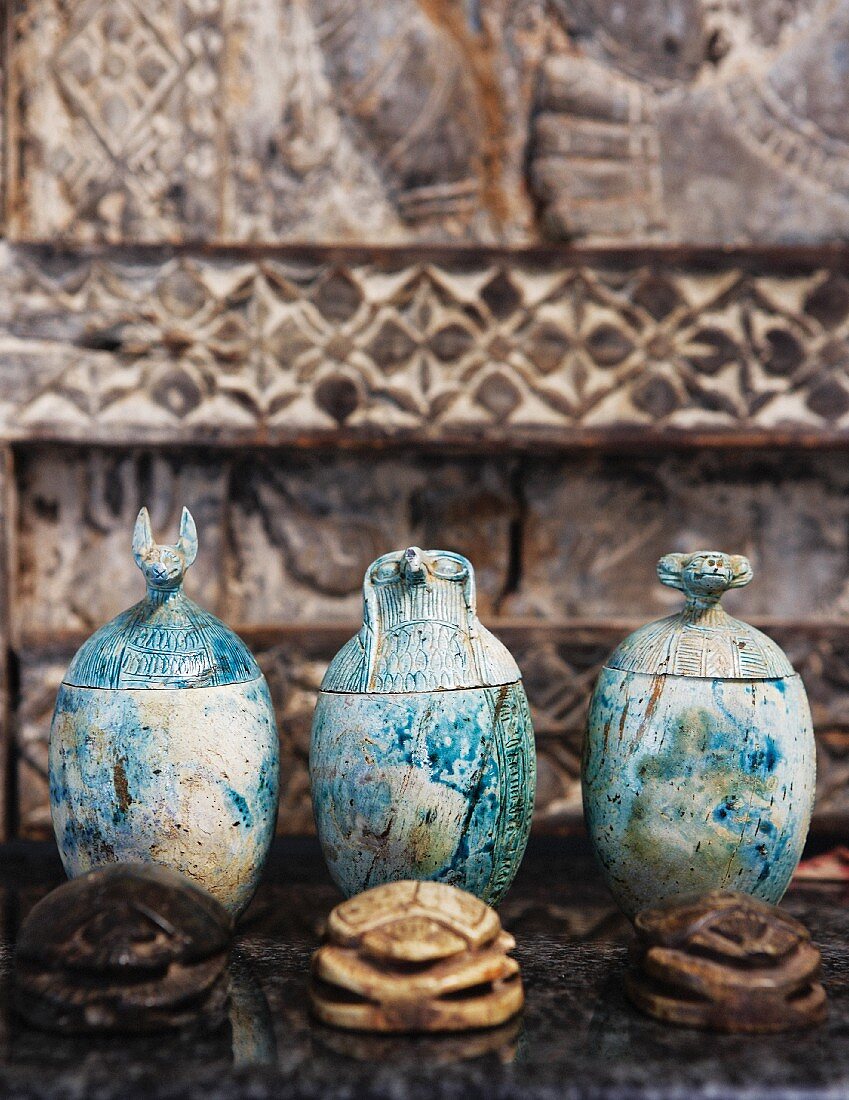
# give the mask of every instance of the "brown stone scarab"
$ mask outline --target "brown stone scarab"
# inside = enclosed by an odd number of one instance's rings
[[[57,888],[35,906],[23,924],[17,946],[15,964],[15,1006],[35,1026],[66,1032],[111,1031],[149,1032],[203,1021],[215,1023],[222,1021],[228,998],[227,968],[233,920],[213,897],[177,872],[156,865],[118,864],[92,871]]]
[[[641,911],[635,919],[638,942],[625,984],[629,997],[638,1008],[665,1022],[725,1032],[766,1033],[809,1027],[825,1020],[826,996],[819,979],[821,957],[804,926],[779,909],[740,892],[713,891],[697,897],[678,897],[662,906]]]
[[[512,936],[502,930],[497,913],[475,897],[450,885],[428,882],[401,881],[371,889],[337,906],[329,916],[327,942],[313,957],[310,995],[313,1012],[323,1023],[350,1029],[390,1032],[456,1031],[497,1026],[517,1014],[525,1001],[518,963],[507,954],[516,946]]]

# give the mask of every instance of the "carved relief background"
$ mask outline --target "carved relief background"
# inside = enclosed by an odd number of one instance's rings
[[[586,700],[604,657],[632,626],[670,610],[677,597],[654,583],[654,562],[664,551],[717,543],[753,558],[756,583],[728,603],[787,646],[811,693],[820,757],[818,829],[843,829],[849,818],[849,163],[848,0],[39,0],[0,5],[0,192],[0,710],[6,779],[0,786],[0,831],[46,834],[46,737],[57,684],[82,637],[137,598],[141,583],[128,549],[133,519],[144,502],[164,537],[189,503],[202,544],[188,592],[242,632],[268,675],[278,714],[283,762],[282,830],[311,830],[306,765],[312,703],[326,663],[358,625],[362,572],[377,554],[411,543],[457,549],[475,560],[482,616],[513,649],[525,674],[539,739],[537,829],[576,829],[581,819],[578,762]]]
[[[843,453],[690,450],[679,454],[474,457],[389,453],[369,456],[367,478],[362,456],[263,454],[160,450],[101,451],[53,446],[20,454],[17,471],[20,516],[14,635],[19,662],[19,707],[16,717],[21,828],[30,835],[46,829],[46,740],[56,689],[74,649],[93,629],[141,596],[142,581],[128,547],[137,500],[151,500],[155,531],[176,530],[183,499],[194,502],[202,549],[187,579],[188,592],[236,626],[256,653],[271,686],[282,740],[281,829],[298,833],[312,828],[306,769],[312,708],[321,678],[335,651],[359,628],[362,574],[381,549],[410,543],[448,546],[471,556],[478,566],[479,600],[484,619],[512,649],[524,673],[538,740],[537,828],[578,828],[580,821],[579,758],[585,711],[595,678],[607,655],[629,630],[680,605],[680,595],[656,583],[654,564],[667,547],[724,543],[751,557],[755,567],[754,584],[727,597],[728,608],[766,628],[787,650],[809,690],[820,751],[818,821],[824,829],[844,820],[849,810],[849,472]]]
[[[219,0],[17,0],[12,4],[10,234],[16,240],[289,242],[379,244],[449,241],[528,244],[553,239],[721,244],[828,242],[849,229],[849,129],[843,45],[849,32],[848,0],[671,0],[484,0],[470,5],[457,0],[297,0],[284,4]]]

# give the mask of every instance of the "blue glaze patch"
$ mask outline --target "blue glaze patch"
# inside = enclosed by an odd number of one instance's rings
[[[780,684],[766,679],[752,682],[649,675],[604,668],[592,700],[583,763],[583,795],[587,824],[610,888],[628,914],[671,895],[725,887],[748,891],[772,903],[780,900],[801,854],[812,809],[815,780],[815,756],[810,714],[801,681],[795,676]]]
[[[226,792],[236,811],[239,815],[240,821],[234,822],[234,826],[240,824],[250,828],[253,824],[253,816],[250,810],[247,800],[238,792],[226,787]]]
[[[501,688],[481,688],[387,696],[321,692],[315,713],[310,758],[312,791],[318,831],[332,877],[346,895],[398,878],[425,878],[454,884],[496,904],[511,884],[527,842],[535,783],[535,764],[532,729],[524,689],[517,683]]]
[[[175,867],[207,888],[235,915],[244,910],[256,887],[274,831],[278,800],[278,742],[271,703],[264,678],[249,683],[189,691],[121,691],[61,686],[50,741],[50,799],[55,831],[65,869],[71,878],[108,861],[152,861]]]

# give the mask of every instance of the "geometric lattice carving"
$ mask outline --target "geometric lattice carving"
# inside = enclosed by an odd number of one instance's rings
[[[17,124],[19,137],[11,227],[25,236],[47,232],[81,240],[155,237],[165,241],[176,235],[197,239],[213,223],[219,198],[216,168],[221,113],[220,74],[222,49],[220,0],[154,0],[140,4],[137,0],[76,0],[67,4],[54,0],[20,4],[12,29],[16,46],[11,73],[17,106],[26,112]]]
[[[12,28],[14,126],[19,157],[14,167],[11,230],[14,239],[125,242],[339,241],[510,240],[529,220],[530,204],[521,184],[523,118],[527,120],[542,12],[538,0],[497,0],[474,22],[449,4],[392,0],[392,9],[342,0],[297,0],[282,4],[235,4],[210,0],[18,0]],[[506,112],[515,120],[509,133],[503,123]]]
[[[0,382],[0,432],[7,436],[115,441],[277,442],[353,439],[481,441],[575,442],[627,437],[747,440],[786,437],[844,438],[849,426],[849,279],[837,269],[813,269],[786,275],[742,268],[726,257],[712,268],[655,262],[533,260],[515,255],[397,264],[390,259],[221,256],[117,253],[69,258],[7,247],[0,262],[0,336],[8,365]]]

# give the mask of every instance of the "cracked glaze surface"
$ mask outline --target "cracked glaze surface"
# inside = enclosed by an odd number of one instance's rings
[[[161,546],[154,541],[147,509],[141,509],[134,532],[132,553],[148,584],[145,598],[96,632],[78,651],[60,688],[53,717],[49,751],[49,792],[53,825],[65,869],[72,878],[104,863],[121,861],[156,862],[182,871],[210,891],[232,913],[238,917],[253,896],[275,828],[279,781],[279,746],[272,704],[265,679],[241,640],[215,617],[185,598],[182,577],[197,553],[197,534],[191,514],[184,508],[177,544]]]
[[[612,893],[628,915],[672,895],[725,887],[745,891],[773,903],[783,896],[803,849],[813,806],[816,766],[812,722],[804,686],[774,642],[724,613],[718,602],[724,590],[750,581],[752,569],[745,558],[707,551],[689,555],[667,555],[658,565],[660,580],[687,593],[687,605],[680,614],[636,631],[619,646],[600,675],[590,705],[582,765],[583,800],[588,830]],[[785,667],[789,674],[767,677],[768,668]],[[740,663],[748,645],[756,654]]]
[[[318,832],[332,878],[347,895],[397,879],[433,879],[465,889],[496,905],[512,882],[527,844],[535,792],[536,764],[530,712],[518,668],[504,646],[479,624],[476,613],[474,569],[466,558],[456,553],[412,547],[378,557],[365,572],[363,629],[337,655],[324,678],[313,721],[310,762],[313,805]]]
[[[520,682],[505,686],[393,695],[320,694],[316,710],[311,751],[311,776],[318,831],[331,875],[346,895],[386,882],[407,878],[432,879],[460,887],[496,904],[510,886],[521,860],[529,833],[535,785],[535,759],[529,708]]]
[[[191,690],[124,690],[90,689],[63,685],[60,690],[50,743],[50,801],[55,833],[65,869],[71,878],[102,864],[120,861],[158,862],[181,871],[209,890],[232,914],[239,915],[253,896],[275,828],[278,794],[278,742],[268,690],[263,678],[243,684]]]

